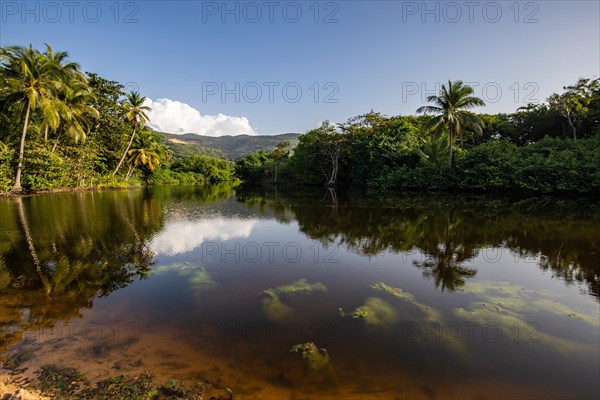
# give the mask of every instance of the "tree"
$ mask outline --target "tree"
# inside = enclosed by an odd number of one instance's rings
[[[440,163],[444,156],[448,147],[448,136],[443,135],[439,132],[433,132],[422,142],[420,148],[416,148],[415,152],[419,157],[422,163]]]
[[[314,129],[299,137],[299,144],[295,151],[295,158],[300,159],[305,163],[309,163],[318,167],[325,178],[326,185],[331,186],[336,185],[340,169],[340,162],[342,157],[348,150],[348,136],[336,131],[336,127],[325,120],[320,128]],[[295,171],[304,174],[308,171]]]
[[[64,51],[54,52],[50,45],[46,43],[46,50],[43,55],[55,70],[56,74],[58,88],[63,90],[68,87],[71,80],[78,78],[85,80],[84,76],[79,71],[79,64],[68,60],[68,53]],[[60,117],[68,114],[68,110],[59,98],[52,98],[49,102],[49,106],[42,110],[44,113],[44,140],[47,141],[49,129],[56,130],[60,123]],[[45,109],[51,109],[50,113]]]
[[[148,120],[146,112],[151,110],[150,107],[143,105],[147,98],[140,96],[139,92],[133,91],[126,95],[126,100],[124,104],[127,120],[130,121],[132,128],[132,133],[128,144],[119,162],[112,175],[114,177],[118,171],[128,153],[138,128],[142,128]]]
[[[54,115],[56,118],[56,111],[52,109],[51,100],[57,87],[58,72],[55,64],[42,54],[31,47],[25,48],[18,46],[3,48],[0,53],[2,73],[6,76],[6,84],[9,88],[9,98],[24,106],[25,113],[22,132],[20,141],[18,161],[13,191],[17,192],[22,190],[21,183],[21,176],[27,130],[31,112],[41,107],[45,110],[43,114],[47,116]]]
[[[514,113],[506,114],[498,114],[490,126],[485,126],[484,131],[483,138],[507,139],[516,144],[521,146],[531,144],[541,140],[546,136],[556,137],[560,137],[564,135],[562,117],[555,109],[549,108],[547,104],[530,104],[526,106],[520,107]]]
[[[482,132],[483,122],[477,116],[465,110],[478,106],[485,106],[484,101],[477,97],[473,96],[474,91],[472,87],[465,85],[460,80],[454,82],[448,81],[448,86],[443,84],[439,95],[428,96],[427,100],[435,105],[421,106],[416,113],[432,114],[436,115],[425,125],[432,130],[447,129],[449,136],[449,152],[448,165],[451,169],[453,161],[453,143],[457,134],[460,139],[462,148],[463,142],[463,131],[468,129],[478,133]]]
[[[417,158],[413,154],[413,150],[417,143],[417,129],[410,117],[400,116],[387,117],[375,112],[371,112],[351,119],[346,123],[340,126],[341,130],[350,138],[351,146],[351,178],[353,183],[364,184],[371,182],[386,169],[395,169],[407,164],[413,164],[417,162]]]
[[[204,179],[212,182],[233,180],[235,176],[234,164],[230,161],[209,156],[196,154],[186,158],[177,159],[172,163],[171,168],[173,171],[180,172],[191,172],[202,175]]]
[[[160,153],[161,153],[159,140],[155,135],[148,131],[142,131],[138,136],[132,148],[128,153],[128,163],[131,165],[127,175],[127,179],[131,175],[132,167],[144,166],[146,170],[145,177],[146,183],[150,175],[160,163]]]
[[[98,156],[104,161],[97,166],[99,172],[111,174],[120,159],[130,133],[130,125],[126,120],[123,104],[119,102],[119,99],[124,97],[123,86],[115,81],[106,80],[94,73],[87,72],[88,84],[92,90],[94,96],[93,101],[93,106],[99,113],[99,118],[95,121],[95,125],[90,133],[90,141],[88,141],[88,146],[97,146],[98,150]]]
[[[283,141],[278,143],[275,148],[270,154],[274,161],[274,172],[273,183],[278,183],[278,168],[281,161],[287,159],[290,154],[290,148],[291,144],[290,141]]]
[[[62,106],[60,116],[62,124],[60,132],[52,149],[54,153],[62,132],[66,132],[76,143],[85,140],[91,129],[95,120],[99,117],[99,113],[93,106],[94,96],[92,90],[87,83],[86,78],[82,75],[78,74],[65,79],[62,89],[59,95]]]
[[[271,161],[269,155],[262,149],[255,152],[249,153],[236,162],[236,170],[237,174],[243,181],[256,183],[259,182],[264,181],[267,175],[267,170]]]
[[[600,79],[591,80],[582,78],[574,85],[564,87],[565,92],[559,95],[555,93],[548,98],[550,108],[559,112],[562,116],[566,118],[571,129],[574,140],[577,140],[577,128],[581,119],[583,119],[589,110],[588,108],[593,99],[598,96],[600,83]]]

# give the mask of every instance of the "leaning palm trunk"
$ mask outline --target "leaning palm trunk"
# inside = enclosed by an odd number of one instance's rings
[[[55,153],[54,152],[57,146],[61,136],[62,132],[62,130],[61,130],[58,135],[51,151],[51,153]]]
[[[128,172],[126,176],[126,179],[129,179],[133,171],[133,164],[130,164],[129,167]]]
[[[22,190],[21,183],[21,173],[24,155],[24,149],[27,129],[29,117],[31,107],[31,103],[32,102],[28,101],[26,109],[25,119],[21,138],[20,143],[19,157],[18,162],[15,180],[13,191],[18,192]]]
[[[112,177],[114,177],[120,168],[131,146],[135,136],[136,130],[136,128],[134,128],[130,140],[126,149],[125,150],[125,151],[112,175]]]

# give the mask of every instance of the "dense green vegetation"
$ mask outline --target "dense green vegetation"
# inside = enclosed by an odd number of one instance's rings
[[[214,138],[186,135],[174,136],[153,131],[145,126],[149,109],[143,96],[136,92],[123,93],[123,85],[90,72],[82,73],[78,64],[70,61],[66,52],[56,52],[48,44],[43,52],[29,47],[5,47],[0,50],[0,191],[36,190],[85,187],[115,187],[145,184],[232,180],[238,177],[247,182],[368,186],[382,189],[501,190],[594,193],[600,191],[600,79],[582,79],[549,97],[547,103],[527,105],[510,114],[476,114],[471,109],[485,105],[483,101],[473,95],[473,89],[460,81],[444,83],[439,94],[428,98],[429,104],[418,109],[419,116],[385,116],[373,111],[338,124],[327,123],[300,136],[289,134],[272,137],[234,137]],[[223,158],[237,159],[237,165]]]
[[[123,93],[124,85],[103,78],[91,72],[82,73],[78,64],[69,60],[67,52],[55,52],[48,44],[45,51],[15,46],[0,49],[0,191],[37,190],[80,187],[127,186],[144,183],[190,183],[210,180],[233,179],[233,163],[206,154],[200,161],[194,154],[177,154],[173,158],[173,149],[165,145],[163,137],[145,127],[149,108],[144,105],[146,99],[138,93]]]
[[[248,155],[237,162],[237,170],[241,179],[247,182],[269,182],[329,185],[367,186],[386,189],[442,190],[517,190],[541,192],[563,192],[596,193],[600,191],[600,80],[581,79],[574,85],[565,87],[563,94],[553,94],[545,104],[528,105],[511,114],[476,114],[469,110],[484,103],[473,95],[472,89],[458,81],[443,85],[439,95],[427,98],[433,104],[416,110],[427,115],[387,117],[373,111],[337,125],[327,123],[300,136],[298,145],[292,150],[278,148],[270,152],[259,151]]]

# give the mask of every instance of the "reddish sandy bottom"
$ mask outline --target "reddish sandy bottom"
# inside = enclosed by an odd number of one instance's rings
[[[76,338],[45,339],[41,336],[32,343],[14,346],[9,355],[17,351],[32,350],[32,357],[18,366],[27,370],[15,377],[36,384],[36,372],[42,365],[55,364],[61,367],[73,367],[83,372],[91,384],[121,374],[136,377],[146,370],[151,372],[158,386],[171,378],[189,383],[209,382],[212,394],[226,395],[225,388],[231,388],[236,399],[434,399],[539,398],[569,398],[567,394],[529,385],[518,385],[501,381],[465,379],[461,382],[450,382],[442,376],[435,382],[429,382],[413,377],[387,371],[385,366],[364,364],[349,365],[346,361],[337,364],[333,361],[333,374],[306,374],[298,362],[281,366],[268,365],[265,360],[252,353],[257,350],[248,345],[234,344],[224,351],[207,348],[205,351],[189,344],[184,333],[165,328],[151,332],[146,332],[138,338],[120,343],[92,342]],[[15,393],[19,385],[6,386],[10,371],[0,371],[0,381],[5,383],[0,388],[0,393]],[[23,399],[43,399],[35,391],[19,392]],[[292,361],[296,354],[289,354]]]

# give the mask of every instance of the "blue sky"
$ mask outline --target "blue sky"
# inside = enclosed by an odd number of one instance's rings
[[[388,115],[411,114],[445,81],[459,79],[473,84],[477,94],[488,103],[481,112],[510,112],[529,102],[544,101],[547,96],[582,77],[597,77],[600,73],[600,1],[438,1],[242,1],[238,2],[186,1],[85,1],[27,2],[1,0],[0,5],[0,45],[32,45],[40,49],[47,42],[55,49],[66,50],[84,69],[127,84],[152,100],[154,125],[173,132],[188,131],[204,134],[246,133],[269,134],[307,131],[327,119],[337,123],[372,109]]]

